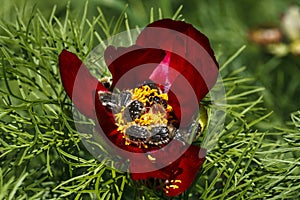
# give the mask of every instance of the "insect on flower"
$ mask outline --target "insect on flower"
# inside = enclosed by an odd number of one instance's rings
[[[125,90],[117,94],[109,92],[99,92],[99,97],[102,105],[110,108],[114,114],[118,125],[118,130],[125,135],[124,136],[128,145],[132,143],[141,147],[142,146],[147,148],[148,145],[161,145],[167,143],[170,139],[174,137],[176,128],[175,120],[172,121],[167,119],[167,117],[176,117],[171,114],[172,108],[167,103],[167,95],[162,93],[160,89],[153,83],[147,83],[133,90]]]
[[[147,179],[159,179],[164,183],[162,188],[167,196],[176,196],[185,191],[192,183],[194,178],[205,159],[205,149],[189,143],[189,138],[201,133],[205,126],[205,120],[198,121],[197,117],[200,109],[200,119],[204,119],[207,114],[200,103],[215,83],[218,75],[218,66],[211,48],[208,39],[191,25],[181,21],[176,21],[169,19],[164,19],[149,24],[139,35],[134,46],[126,47],[118,47],[110,46],[105,49],[104,55],[105,61],[112,75],[112,82],[108,79],[102,82],[93,77],[79,58],[73,53],[63,50],[59,57],[59,61],[61,77],[64,88],[78,110],[86,116],[98,122],[97,130],[103,134],[116,150],[117,154],[129,160],[130,164],[129,169],[132,179],[136,180]]]

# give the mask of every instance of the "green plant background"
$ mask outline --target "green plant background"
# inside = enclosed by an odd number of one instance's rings
[[[300,67],[300,58],[290,55],[283,57],[277,57],[267,53],[264,49],[249,42],[247,35],[249,29],[262,25],[279,25],[281,14],[293,3],[300,6],[300,1],[246,0],[242,1],[226,0],[216,0],[212,1],[200,0],[183,1],[175,0],[151,0],[147,1],[133,0],[126,1],[108,0],[72,1],[47,1],[4,0],[0,9],[0,53],[1,57],[0,70],[0,199],[167,199],[164,195],[152,188],[131,180],[128,174],[118,172],[109,166],[109,161],[100,163],[86,151],[74,126],[71,102],[66,95],[61,84],[57,64],[57,57],[63,48],[67,48],[76,53],[83,59],[99,42],[114,34],[130,28],[143,27],[151,21],[164,17],[182,19],[192,24],[208,36],[221,67],[220,71],[226,88],[227,102],[226,110],[227,114],[225,127],[192,186],[183,194],[173,199],[299,199],[300,177],[299,164],[300,144],[300,114],[299,105],[300,81],[299,77]]]

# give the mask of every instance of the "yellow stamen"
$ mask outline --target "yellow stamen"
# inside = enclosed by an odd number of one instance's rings
[[[147,156],[150,161],[155,161],[157,159],[155,158],[150,155]]]
[[[124,124],[123,115],[123,113],[121,112],[116,114],[115,113],[115,118],[118,124]]]
[[[180,187],[176,185],[170,185],[168,186],[174,189],[178,189]]]
[[[153,120],[152,118],[154,117],[149,113],[146,113],[144,114],[140,117],[141,118],[135,119],[135,122],[142,125],[146,125],[146,126],[151,124]]]
[[[125,141],[125,145],[130,145],[131,143],[131,141],[126,138]]]
[[[181,183],[183,181],[179,180],[172,180],[169,182],[173,183],[173,182],[177,183]]]
[[[166,101],[168,101],[168,97],[167,93],[165,93],[159,94],[157,89],[151,89],[148,85],[144,85],[139,88],[135,88],[133,91],[133,94],[132,99],[138,100],[143,103],[150,103],[148,97],[151,96],[156,96]]]
[[[167,93],[162,93],[164,94],[161,94],[158,96],[164,100],[168,101],[168,97]]]
[[[171,112],[172,111],[172,107],[169,105],[167,105],[166,111],[169,112]]]

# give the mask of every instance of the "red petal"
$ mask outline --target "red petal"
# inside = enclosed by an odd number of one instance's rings
[[[165,192],[167,196],[176,196],[180,194],[190,187],[194,180],[196,176],[199,169],[202,165],[205,160],[205,153],[202,154],[204,155],[198,155],[200,154],[204,151],[205,152],[204,148],[199,151],[199,149],[197,146],[190,146],[190,147],[182,156],[178,161],[179,163],[177,167],[174,174],[177,175],[173,176],[171,180],[169,180],[170,185],[166,186],[165,188]],[[180,173],[176,174],[176,170]],[[169,166],[170,169],[173,166]]]
[[[192,117],[198,110],[197,106],[194,106],[195,103],[193,98],[195,95],[198,102],[204,97],[215,83],[218,75],[218,64],[215,59],[213,51],[210,46],[209,41],[206,36],[201,33],[190,24],[180,21],[174,21],[170,19],[164,19],[155,22],[149,25],[142,31],[137,40],[136,44],[148,48],[158,48],[168,51],[167,56],[170,56],[169,67],[172,67],[182,75],[181,77],[176,73],[168,73],[166,79],[167,80],[173,80],[171,89],[178,99],[180,105],[171,99],[170,98],[170,103],[173,107],[178,118],[180,118],[180,111],[177,110],[181,107],[184,118],[182,121],[182,125],[187,125]],[[160,78],[156,78],[155,75],[159,76],[160,74],[156,72],[151,79],[156,80],[162,79]],[[187,84],[189,84],[193,90],[189,92],[186,88]],[[156,70],[160,72],[164,70]]]
[[[179,158],[183,154],[187,147],[183,145],[183,143],[177,140],[173,140],[167,145],[158,149],[147,149],[146,153],[139,156],[134,155],[130,159],[130,171],[134,180],[150,178],[153,178],[168,179],[169,175],[169,174],[159,170],[166,167]]]
[[[218,67],[218,63],[215,59],[213,50],[211,49],[209,41],[207,37],[191,25],[183,21],[176,21],[169,19],[163,19],[154,22],[150,24],[142,31],[137,40],[135,44],[145,47],[160,47],[166,50],[173,52],[173,47],[186,47],[179,50],[178,48],[179,52],[187,52],[187,48],[194,47],[188,45],[194,45],[192,44],[187,44],[184,40],[188,39],[175,33],[178,32],[183,34],[191,38],[196,41],[199,45],[203,47],[215,62],[215,66],[209,66],[212,67]],[[196,60],[199,55],[195,52],[188,52],[189,56],[193,56]],[[150,29],[153,28],[159,28],[157,29]]]
[[[74,54],[64,49],[59,56],[59,62],[61,79],[66,92],[78,110],[83,114],[91,118],[95,118],[95,112],[94,95],[99,91],[105,91],[107,90],[96,78],[92,76],[88,70],[79,58]]]
[[[149,160],[146,156],[142,157],[139,157],[139,159],[130,159],[130,171],[140,171],[144,170],[144,173],[131,173],[132,179],[134,180],[147,179],[158,178],[169,182],[164,185],[164,190],[167,196],[175,196],[180,194],[186,190],[192,183],[199,169],[203,163],[205,159],[205,150],[193,145],[188,147],[182,145],[182,143],[178,141],[175,141],[174,145],[171,146],[167,145],[164,150],[160,150],[152,152],[148,152],[151,157],[156,159],[153,161]],[[177,159],[171,163],[169,163],[177,153],[183,154]],[[157,169],[151,172],[150,169]]]
[[[148,80],[151,73],[163,59],[165,55],[164,51],[159,49],[143,48],[136,46],[132,46],[127,48],[123,47],[116,48],[110,45],[105,51],[105,60],[108,66],[113,78],[113,86],[114,86],[121,90],[124,89],[132,88],[136,87],[144,82]]]

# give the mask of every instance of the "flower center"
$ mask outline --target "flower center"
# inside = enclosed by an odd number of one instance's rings
[[[134,89],[121,91],[120,93],[102,92],[99,93],[100,100],[104,106],[109,107],[113,112],[118,129],[117,130],[122,133],[125,140],[126,145],[134,144],[141,148],[148,148],[149,145],[159,146],[169,142],[176,134],[177,121],[172,108],[168,103],[168,96],[166,93],[162,93],[161,89],[154,83],[148,83]]]

